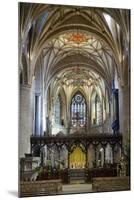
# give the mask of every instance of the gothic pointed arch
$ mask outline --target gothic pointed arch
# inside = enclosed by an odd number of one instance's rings
[[[66,114],[67,112],[66,107],[67,103],[65,91],[64,92],[63,86],[61,89],[60,87],[59,96],[60,94],[61,104],[61,125],[64,126],[65,126],[67,122],[66,121],[66,116],[67,118]]]
[[[61,101],[61,97],[59,93],[58,95],[55,102],[55,124],[60,125],[61,125],[61,117],[62,109],[61,104],[62,106]]]
[[[94,90],[93,90],[91,98],[91,105],[90,103],[91,107],[91,124],[94,125],[101,125],[103,121],[103,120],[102,117],[103,119],[102,111],[103,113],[102,103],[100,97],[96,91]]]
[[[70,103],[72,99],[76,93],[80,93],[85,99],[87,102],[87,97],[85,92],[84,89],[85,88],[83,88],[79,86],[77,87],[73,90],[70,98]]]

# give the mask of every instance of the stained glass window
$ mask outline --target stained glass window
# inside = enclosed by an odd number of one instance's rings
[[[81,127],[85,125],[86,123],[86,101],[84,97],[81,93],[76,93],[73,97],[71,103],[71,122],[72,126],[81,126]]]

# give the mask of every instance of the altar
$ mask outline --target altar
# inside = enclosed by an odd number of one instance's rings
[[[86,155],[84,151],[83,151],[81,147],[77,147],[73,149],[72,153],[71,153],[69,158],[70,164],[70,169],[84,169],[86,166]]]

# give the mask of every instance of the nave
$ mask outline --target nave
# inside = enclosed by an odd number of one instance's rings
[[[19,136],[19,146],[20,196],[29,196],[59,194],[73,190],[77,194],[79,185],[85,192],[88,185],[90,192],[119,190],[130,190],[130,79],[130,10],[124,9],[98,8],[79,6],[53,5],[28,3],[19,3],[19,47],[20,103]]]

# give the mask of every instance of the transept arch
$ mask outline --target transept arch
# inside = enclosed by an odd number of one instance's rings
[[[96,90],[93,90],[91,96],[90,107],[91,107],[90,111],[91,119],[91,124],[94,125],[99,125],[101,124],[102,126],[103,120],[103,112],[102,108],[103,110],[102,104],[102,100],[101,100],[99,95]]]

